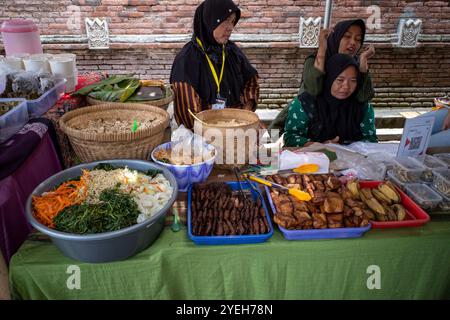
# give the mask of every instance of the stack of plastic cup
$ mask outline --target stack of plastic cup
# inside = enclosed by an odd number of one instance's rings
[[[76,54],[56,54],[50,61],[50,65],[53,75],[59,75],[63,77],[67,80],[66,85],[66,92],[70,92],[74,91],[77,84],[77,77],[76,58]]]
[[[34,54],[27,57],[23,58],[23,62],[25,66],[25,70],[27,71],[36,72],[46,72],[51,73],[51,69],[50,67],[49,60],[52,56],[48,54]]]
[[[9,57],[5,57],[0,61],[1,67],[1,69],[3,69],[7,71],[20,71],[24,70],[24,67],[22,59],[19,57],[11,56],[7,56]]]

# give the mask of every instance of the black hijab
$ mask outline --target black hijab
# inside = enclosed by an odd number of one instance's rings
[[[362,31],[361,47],[356,54],[357,54],[363,45],[366,31],[365,22],[361,19],[354,20],[347,20],[339,22],[335,25],[333,33],[329,36],[327,40],[327,44],[326,59],[328,59],[332,56],[338,53],[339,49],[340,42],[345,33],[351,26],[356,25],[360,27]],[[357,56],[355,54],[355,58],[358,62]]]
[[[240,9],[230,0],[206,0],[197,7],[194,18],[194,32],[191,41],[185,45],[175,58],[171,71],[170,82],[185,82],[191,85],[200,97],[202,101],[203,106],[215,103],[217,95],[217,86],[204,53],[196,41],[196,36],[200,39],[206,52],[215,66],[216,71],[219,77],[222,61],[222,46],[215,41],[213,34],[214,29],[231,15],[236,13],[236,24],[240,17]],[[221,96],[227,99],[226,106],[234,106],[240,104],[240,97],[244,89],[246,82],[257,73],[241,50],[232,42],[228,41],[225,46],[225,53],[226,57],[223,78],[220,86]]]
[[[354,66],[358,72],[358,64],[352,56],[344,54],[336,54],[329,58],[326,63],[327,72],[325,78],[324,90],[319,96],[314,97],[305,92],[301,94],[298,98],[309,118],[309,125],[308,136],[312,141],[323,142],[339,136],[339,143],[346,144],[363,139],[360,125],[367,110],[367,103],[360,103],[356,98],[357,87],[349,98],[342,100],[333,97],[331,93],[331,87],[335,79],[349,66]]]

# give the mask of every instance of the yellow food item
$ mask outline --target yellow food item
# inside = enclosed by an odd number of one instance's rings
[[[315,164],[305,164],[293,169],[294,172],[302,174],[314,173],[318,171],[319,169],[319,165]]]
[[[381,184],[378,186],[378,190],[380,191],[388,198],[394,203],[399,203],[401,202],[401,198],[399,194],[396,190],[394,186],[389,182],[384,182],[386,183]]]

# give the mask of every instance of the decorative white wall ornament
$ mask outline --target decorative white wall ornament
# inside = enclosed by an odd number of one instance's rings
[[[307,48],[317,48],[319,43],[319,34],[321,26],[321,22],[322,18],[320,17],[314,18],[310,17],[305,20],[302,16],[300,19],[300,28],[299,32],[300,40],[300,47]]]
[[[422,21],[421,19],[400,19],[398,31],[398,44],[396,44],[400,47],[405,47],[409,48],[417,46],[418,39],[421,31]]]
[[[89,49],[109,49],[109,33],[107,21],[96,18],[92,20],[86,17],[85,21],[87,36],[89,45]]]

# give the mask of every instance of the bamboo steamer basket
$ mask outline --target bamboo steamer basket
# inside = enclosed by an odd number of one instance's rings
[[[105,104],[80,108],[66,113],[59,121],[62,130],[69,138],[75,152],[82,162],[90,162],[99,160],[114,159],[139,159],[148,160],[151,152],[154,148],[162,142],[165,130],[169,122],[169,114],[160,108],[152,106],[139,104],[126,105],[117,103],[105,103]],[[135,118],[138,123],[153,118],[154,120],[151,127],[131,132],[131,126],[129,131],[117,133],[96,133],[86,132],[85,130],[75,129],[75,127],[90,120],[99,119],[112,119],[129,120],[132,124]]]
[[[194,124],[194,131],[206,138],[207,142],[215,146],[218,153],[215,166],[219,169],[233,170],[234,167],[242,167],[249,163],[250,156],[257,151],[257,147],[259,123],[259,118],[256,113],[247,110],[230,108],[224,108],[226,109],[206,110],[196,114]],[[256,141],[252,141],[249,137],[245,137],[245,142],[243,147],[237,141],[242,138],[242,132],[250,132],[255,129]],[[221,125],[213,124],[219,121],[224,122],[231,122],[234,120],[240,122],[245,122],[245,124],[239,125]],[[206,131],[213,128],[216,132],[220,132],[222,136],[212,138]],[[233,154],[233,163],[227,163],[227,152]],[[229,134],[233,134],[235,139],[227,139],[227,129]],[[238,156],[242,157],[243,152],[244,162],[238,161]]]
[[[167,110],[169,105],[173,100],[173,93],[170,87],[166,87],[166,97],[161,99],[144,101],[128,102],[123,103],[117,102],[109,102],[96,99],[93,98],[88,95],[86,100],[87,100],[88,105],[98,105],[108,103],[114,105],[112,104],[123,105],[128,105],[143,104],[158,107],[164,110]]]

